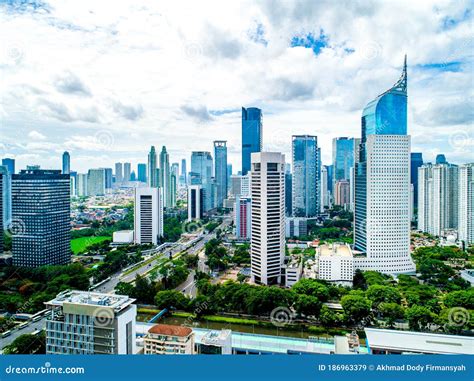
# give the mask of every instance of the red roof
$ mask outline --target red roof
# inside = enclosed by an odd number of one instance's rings
[[[157,324],[149,329],[148,332],[154,334],[158,334],[172,336],[186,337],[192,333],[192,329],[191,328],[179,326],[163,324]]]

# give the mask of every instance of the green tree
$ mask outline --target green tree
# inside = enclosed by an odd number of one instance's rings
[[[355,272],[353,279],[353,288],[355,289],[366,290],[367,288],[367,283],[365,277],[363,273],[360,269],[357,269]]]
[[[46,354],[46,344],[45,333],[43,332],[37,335],[25,334],[18,337],[10,344],[6,346],[3,350],[4,354]]]
[[[337,326],[341,323],[342,319],[340,316],[328,307],[326,305],[322,305],[319,316],[319,320],[323,326],[328,327],[332,327]]]
[[[180,292],[175,290],[168,290],[164,291],[161,291],[156,294],[155,299],[155,304],[158,308],[163,309],[165,308],[170,309],[187,310],[189,306],[189,299]]]
[[[444,299],[444,305],[447,307],[463,307],[467,309],[474,309],[474,287],[466,291],[454,291],[447,294]]]
[[[431,310],[426,307],[422,306],[414,305],[406,310],[406,318],[408,321],[410,329],[418,331],[426,330],[429,326],[431,324],[435,322],[436,316]]]
[[[343,308],[345,314],[348,320],[356,324],[360,323],[363,319],[369,317],[371,310],[371,303],[366,297],[358,295],[351,294],[344,296],[341,300],[341,304]]]
[[[322,302],[328,301],[329,295],[329,291],[328,287],[320,281],[312,279],[305,278],[300,280],[292,286],[291,290],[297,294],[301,294],[315,297]]]
[[[378,309],[382,317],[389,327],[393,327],[396,320],[403,319],[405,315],[405,311],[403,307],[396,303],[390,302],[383,302],[379,304]]]
[[[298,295],[295,302],[294,307],[296,312],[301,315],[309,316],[313,316],[318,317],[322,304],[316,297],[308,295]]]
[[[367,298],[372,301],[374,307],[377,307],[381,303],[394,303],[399,304],[401,300],[401,296],[398,290],[394,287],[375,284],[376,285],[371,285],[368,289],[366,293]]]

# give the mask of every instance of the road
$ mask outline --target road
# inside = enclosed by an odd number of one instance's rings
[[[12,334],[9,336],[5,338],[0,338],[0,348],[3,348],[2,349],[6,346],[10,344],[18,337],[24,334],[30,334],[34,332],[36,330],[42,330],[45,328],[46,322],[46,317],[42,317],[44,318],[36,322],[32,322],[26,327],[20,330],[16,329],[12,329]]]

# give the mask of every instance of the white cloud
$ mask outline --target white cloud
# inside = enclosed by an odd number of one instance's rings
[[[28,137],[29,138],[33,140],[41,141],[46,139],[46,136],[41,133],[37,131],[33,130],[34,131],[29,132]]]
[[[5,127],[2,132],[6,152],[18,156],[20,168],[29,163],[28,148],[51,153],[52,159],[43,154],[37,161],[59,166],[55,155],[66,148],[72,152],[72,168],[83,171],[92,166],[111,166],[115,160],[144,162],[150,145],[167,146],[173,162],[189,156],[192,150],[212,150],[212,140],[227,138],[230,158],[236,171],[240,166],[240,112],[223,112],[246,106],[262,107],[264,114],[264,147],[290,152],[291,134],[306,133],[317,134],[325,164],[331,160],[331,139],[336,136],[358,136],[360,132],[360,114],[364,105],[396,81],[399,75],[404,54],[408,53],[409,75],[409,132],[413,137],[413,151],[424,151],[426,160],[432,160],[437,152],[444,152],[450,160],[471,160],[469,153],[447,144],[452,130],[470,132],[472,119],[472,108],[467,100],[472,99],[472,32],[468,1],[401,2],[351,1],[341,3],[305,1],[166,2],[130,1],[106,2],[48,1],[48,11],[19,11],[2,4],[9,12],[0,12],[0,34],[13,36],[0,55],[0,68],[3,80],[1,112]],[[316,57],[310,49],[289,47],[293,36],[319,35],[323,31],[328,43]],[[35,133],[47,136],[49,146],[28,146],[25,138]],[[426,66],[460,61],[460,69],[453,72]],[[105,131],[113,136],[113,145],[105,147],[97,135]],[[427,133],[434,138],[429,145],[423,137]]]

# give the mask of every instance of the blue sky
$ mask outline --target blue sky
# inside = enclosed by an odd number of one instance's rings
[[[412,137],[412,151],[422,151],[426,161],[432,161],[439,152],[445,153],[449,162],[459,163],[473,161],[473,19],[469,1],[392,2],[364,1],[246,1],[220,2],[216,1],[184,2],[117,1],[113,3],[86,1],[0,1],[0,33],[4,38],[0,53],[1,101],[0,156],[16,157],[19,168],[36,163],[49,168],[59,167],[61,152],[70,150],[72,168],[82,173],[91,167],[112,166],[115,161],[145,162],[150,145],[167,146],[173,163],[189,157],[192,150],[212,150],[212,140],[228,140],[230,159],[236,171],[240,168],[240,110],[242,106],[262,107],[264,115],[264,149],[282,151],[290,160],[291,134],[317,134],[325,165],[331,162],[331,139],[337,136],[359,136],[361,111],[365,104],[392,85],[399,78],[404,54],[408,55],[409,133]]]

